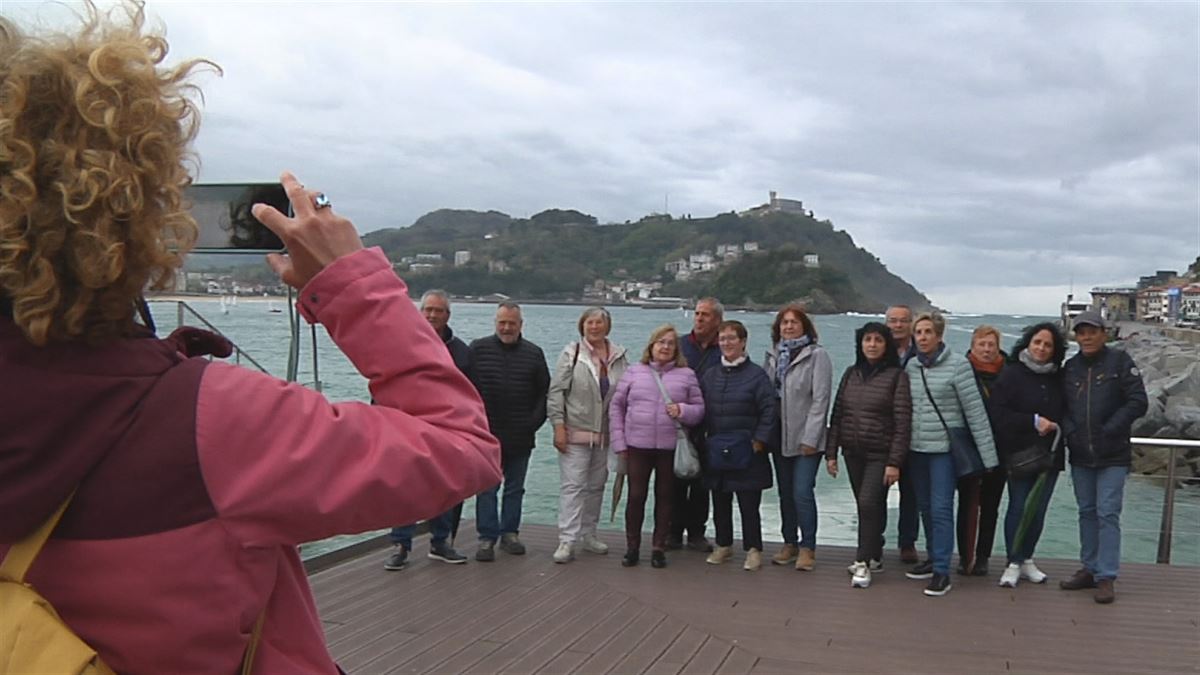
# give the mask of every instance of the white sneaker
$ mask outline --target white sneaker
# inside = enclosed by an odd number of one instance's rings
[[[609,550],[609,546],[592,534],[588,534],[583,536],[581,544],[584,550],[594,554],[605,555]]]
[[[1048,576],[1040,570],[1034,563],[1032,559],[1028,559],[1021,564],[1019,570],[1020,577],[1028,580],[1036,584],[1044,583]]]
[[[554,563],[563,564],[568,563],[574,559],[574,555],[573,544],[566,542],[561,542],[553,556]]]
[[[1009,563],[1002,574],[998,584],[1000,587],[1015,588],[1021,576],[1021,566],[1015,563]]]
[[[856,562],[854,571],[852,576],[851,583],[852,588],[869,588],[871,581],[871,571],[868,563],[860,562]]]
[[[866,563],[870,572],[883,572],[883,563],[879,560],[871,560]],[[855,574],[856,566],[864,563],[854,562],[847,566],[847,573],[851,575]]]

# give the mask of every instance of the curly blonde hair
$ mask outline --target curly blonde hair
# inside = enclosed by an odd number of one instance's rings
[[[9,306],[15,323],[33,345],[80,340],[95,344],[131,334],[136,301],[146,287],[169,288],[185,253],[195,243],[197,228],[182,197],[191,180],[187,165],[195,160],[189,148],[198,130],[197,88],[187,81],[198,66],[220,67],[206,60],[191,60],[172,67],[163,66],[169,47],[160,31],[144,30],[145,16],[141,2],[127,2],[102,15],[89,0],[78,32],[35,36],[25,34],[11,21],[0,16],[0,301]]]

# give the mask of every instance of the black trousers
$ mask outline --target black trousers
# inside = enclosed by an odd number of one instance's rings
[[[985,563],[992,554],[999,514],[998,510],[1006,485],[1006,472],[996,469],[977,476],[963,478],[958,481],[958,505],[956,523],[957,547],[961,566],[968,572],[972,571],[977,560]]]
[[[858,525],[858,539],[856,561],[882,560],[883,534],[886,523],[886,499],[887,489],[884,485],[883,480],[886,467],[886,457],[870,457],[863,455],[856,456],[843,456],[857,507]]]
[[[760,509],[762,490],[745,490],[733,492],[717,490],[712,492],[714,522],[716,530],[717,546],[731,546],[733,542],[733,531],[732,510],[733,500],[736,493],[742,523],[743,549],[747,551],[752,548],[763,549]]]
[[[709,514],[709,491],[704,486],[701,478],[686,480],[680,479],[672,474],[674,482],[672,488],[670,536],[673,540],[681,541],[685,533],[689,540],[704,537]]]

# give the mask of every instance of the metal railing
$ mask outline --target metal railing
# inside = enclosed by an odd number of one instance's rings
[[[1134,437],[1130,439],[1132,445],[1162,449],[1166,448],[1168,452],[1167,471],[1166,476],[1154,476],[1165,478],[1164,495],[1156,561],[1159,564],[1170,564],[1172,543],[1176,488],[1177,484],[1176,468],[1179,448],[1200,449],[1200,440]]]
[[[189,314],[197,319],[209,330],[228,339],[219,329],[201,315],[197,310],[192,307],[185,301],[176,301],[177,307],[177,326],[184,326],[185,313]],[[261,372],[266,374],[270,374],[267,369],[231,340],[230,341],[233,347],[235,364],[241,365],[243,358]]]

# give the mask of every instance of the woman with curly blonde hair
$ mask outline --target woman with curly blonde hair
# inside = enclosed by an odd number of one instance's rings
[[[195,331],[178,340],[159,340],[134,318],[144,287],[167,285],[197,231],[181,195],[191,179],[186,166],[198,119],[189,78],[206,60],[165,67],[166,41],[145,28],[141,4],[125,4],[104,16],[88,3],[81,30],[33,36],[0,17],[0,382],[0,556],[15,545],[38,548],[34,532],[49,522],[53,534],[32,562],[27,579],[110,668],[118,672],[233,672],[244,659],[258,672],[335,673],[296,544],[426,518],[500,481],[499,452],[477,393],[447,358],[434,330],[420,317],[381,251],[364,250],[352,222],[335,214],[325,196],[305,189],[287,172],[281,178],[296,217],[259,204],[253,214],[281,238],[290,253],[267,258],[284,282],[302,290],[299,309],[309,322],[320,322],[369,381],[376,405],[328,402],[319,393],[232,365],[189,357],[201,347],[221,348],[220,338]]]

